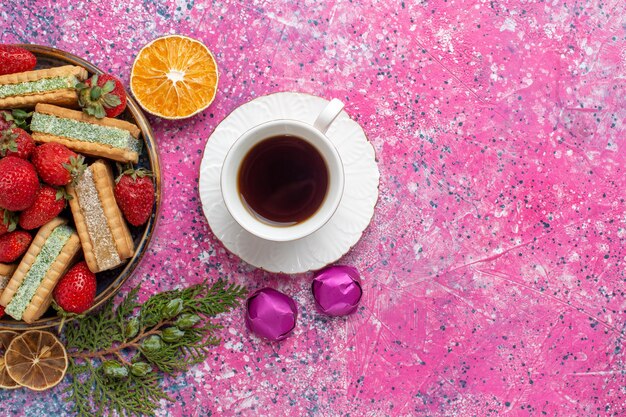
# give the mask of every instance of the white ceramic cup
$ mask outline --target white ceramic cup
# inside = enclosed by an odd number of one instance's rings
[[[238,224],[253,235],[269,241],[293,241],[309,235],[321,228],[329,221],[339,206],[344,190],[344,169],[339,153],[333,144],[325,134],[332,123],[341,112],[344,106],[340,100],[332,99],[318,116],[313,125],[296,120],[280,119],[267,122],[254,127],[242,134],[234,143],[227,153],[221,172],[220,183],[221,192],[227,209]],[[325,197],[317,211],[306,220],[292,225],[273,224],[262,219],[249,207],[241,196],[238,187],[238,177],[241,164],[248,153],[254,146],[266,139],[284,135],[293,136],[305,141],[314,147],[325,161],[328,173],[328,185]]]

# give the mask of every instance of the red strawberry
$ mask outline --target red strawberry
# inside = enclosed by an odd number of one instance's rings
[[[65,311],[79,314],[82,313],[92,306],[96,292],[96,281],[95,274],[88,269],[86,262],[82,261],[74,266],[60,279],[53,292],[53,297],[56,303]]]
[[[14,231],[17,225],[17,218],[16,214],[8,210],[0,209],[0,236],[5,234],[5,233]]]
[[[24,130],[20,128],[14,127],[14,128],[5,130],[2,132],[0,146],[0,156],[7,156],[12,155],[24,159],[28,159],[34,150],[35,148],[35,143],[32,137]]]
[[[0,236],[0,262],[7,263],[13,262],[25,253],[29,246],[32,240],[32,236],[28,232],[20,230],[21,231],[14,231]]]
[[[47,223],[54,218],[65,208],[66,202],[65,194],[63,190],[58,190],[52,187],[46,185],[42,185],[37,194],[34,204],[30,207],[22,212],[19,217],[19,224],[23,229],[30,230],[37,228]]]
[[[2,318],[5,314],[5,307],[0,305],[0,318]]]
[[[0,207],[12,211],[17,211],[24,210],[31,206],[35,200],[37,192],[39,188],[39,181],[35,169],[31,163],[23,159],[13,156],[8,156],[0,160]]]
[[[74,179],[80,177],[85,168],[83,155],[78,155],[63,145],[55,142],[49,142],[36,147],[33,153],[32,161],[41,179],[48,184],[58,186],[66,185]]]
[[[0,45],[0,75],[9,74],[33,70],[36,65],[36,57],[29,51],[23,48],[11,45]]]
[[[114,189],[114,194],[118,205],[129,223],[135,226],[141,225],[147,222],[151,215],[155,196],[155,191],[152,179],[150,177],[154,175],[151,172],[141,168],[137,170],[130,168],[122,173],[116,180],[116,185]]]
[[[96,118],[115,117],[122,113],[126,106],[126,94],[122,83],[117,78],[107,74],[96,74],[89,79],[82,83],[77,84],[76,88],[78,89],[79,97],[79,105],[83,108],[83,112]]]

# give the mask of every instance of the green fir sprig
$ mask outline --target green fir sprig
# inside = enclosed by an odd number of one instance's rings
[[[211,323],[210,318],[233,309],[247,293],[246,288],[236,285],[227,285],[222,279],[212,284],[202,283],[183,289],[164,292],[151,296],[143,305],[137,302],[138,286],[131,290],[116,308],[110,300],[96,313],[65,322],[64,336],[69,356],[68,374],[71,380],[66,392],[66,401],[72,402],[72,411],[79,417],[108,414],[114,412],[119,416],[153,415],[162,399],[173,401],[159,385],[163,374],[174,374],[187,370],[193,365],[204,361],[212,346],[219,344],[220,339],[212,333],[221,326]]]

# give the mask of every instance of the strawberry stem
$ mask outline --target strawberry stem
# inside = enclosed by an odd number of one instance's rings
[[[7,229],[8,232],[11,232],[15,230],[17,226],[18,221],[18,217],[17,213],[6,210],[4,210],[3,221],[4,225],[8,226]]]
[[[90,95],[91,100],[96,101],[99,99],[102,94],[102,89],[98,86],[94,86],[91,88]]]

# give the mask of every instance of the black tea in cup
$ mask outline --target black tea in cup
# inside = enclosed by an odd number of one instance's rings
[[[237,181],[239,194],[244,203],[257,218],[268,223],[283,226],[289,226],[303,222],[315,214],[324,201],[329,185],[329,175],[327,166],[321,154],[307,141],[292,135],[280,135],[264,139],[249,150],[240,164]]]

